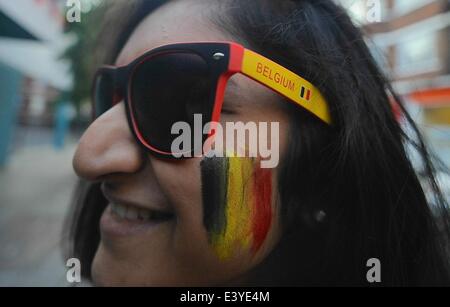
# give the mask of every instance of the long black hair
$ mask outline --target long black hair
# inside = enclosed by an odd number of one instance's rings
[[[265,261],[249,274],[248,285],[369,285],[366,275],[368,259],[377,258],[381,264],[381,285],[450,285],[448,244],[450,235],[449,214],[447,204],[435,180],[435,168],[419,131],[386,77],[377,65],[368,48],[361,32],[352,22],[345,10],[330,0],[230,0],[217,2],[217,14],[212,14],[211,21],[222,30],[232,35],[236,40],[302,75],[320,89],[330,104],[334,127],[327,127],[302,109],[290,104],[285,104],[291,119],[288,151],[281,160],[279,180],[279,192],[284,229],[281,241]],[[106,204],[97,186],[81,182],[71,217],[71,256],[79,257],[85,265],[84,275],[89,276],[90,265],[99,241],[98,220]],[[148,14],[167,1],[157,0],[137,0],[127,4],[129,15],[120,21],[119,31],[111,38],[105,63],[112,63],[134,29]],[[431,210],[417,174],[405,149],[405,144],[412,144],[421,157],[425,181],[432,187],[435,210]],[[412,128],[413,136],[406,133],[392,112],[393,104],[399,108],[408,127]]]

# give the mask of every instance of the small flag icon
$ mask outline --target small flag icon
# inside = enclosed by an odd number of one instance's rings
[[[300,97],[307,100],[308,101],[310,100],[311,96],[311,90],[306,88],[303,86],[302,85],[300,92]]]

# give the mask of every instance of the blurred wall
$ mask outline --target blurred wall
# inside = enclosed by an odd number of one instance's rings
[[[62,53],[72,39],[64,34],[65,14],[65,1],[57,0],[0,0],[0,75],[2,79],[0,86],[0,124],[1,128],[0,137],[0,166],[6,164],[8,154],[11,150],[13,137],[18,121],[18,110],[20,110],[20,124],[25,125],[29,123],[44,123],[48,125],[51,121],[48,110],[50,105],[56,100],[60,92],[71,88],[72,80],[68,64],[60,59]]]
[[[18,71],[0,62],[0,82],[1,86],[0,95],[0,161],[0,167],[6,164],[9,149],[9,145],[13,134],[13,130],[20,100],[20,94],[17,90],[21,85],[22,76]]]

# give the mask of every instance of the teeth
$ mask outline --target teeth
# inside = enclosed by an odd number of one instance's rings
[[[120,218],[129,220],[133,221],[137,220],[148,221],[155,219],[156,220],[164,219],[166,220],[170,218],[171,214],[166,213],[162,213],[150,210],[143,209],[119,204],[112,203],[110,204],[112,212],[116,214]]]

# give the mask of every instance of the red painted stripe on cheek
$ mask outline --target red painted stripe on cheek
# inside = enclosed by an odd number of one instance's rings
[[[255,198],[254,208],[253,225],[252,229],[254,242],[252,248],[254,253],[258,250],[264,242],[269,231],[272,220],[272,174],[271,170],[257,167],[254,173],[254,200]]]

